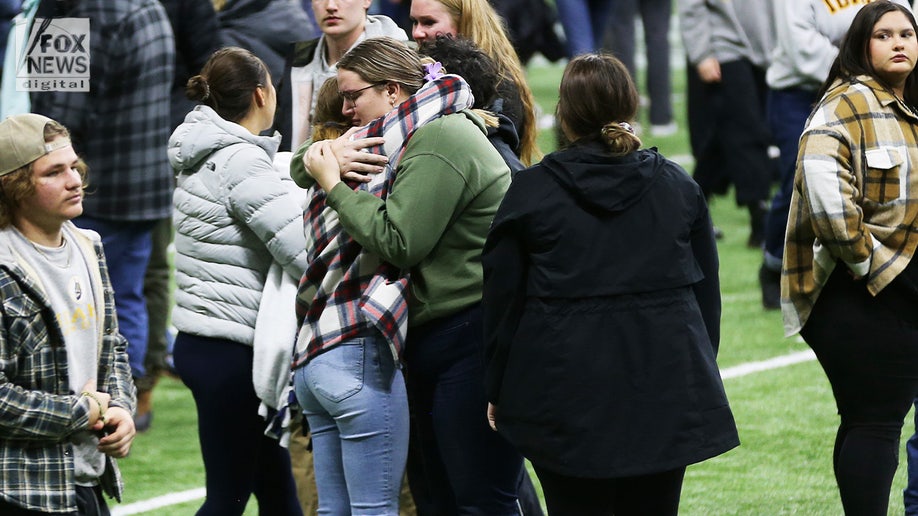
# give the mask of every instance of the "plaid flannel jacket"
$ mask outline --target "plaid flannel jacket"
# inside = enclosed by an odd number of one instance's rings
[[[908,264],[918,246],[918,150],[918,118],[909,107],[869,76],[861,76],[833,84],[810,116],[800,142],[795,181],[787,227],[781,290],[785,334],[790,335],[799,332],[806,322],[824,284],[839,260],[855,274],[865,276],[867,289],[874,296],[893,280]]]
[[[408,273],[363,250],[360,245],[344,232],[335,211],[326,206],[326,193],[316,185],[310,189],[310,199],[304,213],[309,265],[300,283],[297,296],[297,317],[300,325],[294,367],[299,367],[315,356],[341,342],[358,336],[369,327],[375,327],[388,340],[394,356],[398,360],[407,330],[407,295]],[[403,153],[413,132],[434,119],[471,107],[474,100],[468,84],[456,75],[445,75],[426,84],[411,97],[385,116],[373,121],[355,134],[354,138],[382,136],[386,141],[382,148],[374,147],[369,151],[387,154],[389,162],[384,173],[374,175],[370,183],[350,184],[352,188],[364,189],[385,200],[395,179],[399,159]]]
[[[48,512],[76,511],[73,453],[67,437],[76,431],[85,429],[88,423],[88,405],[69,386],[67,351],[63,339],[63,334],[40,282],[27,264],[16,258],[8,243],[10,229],[0,230],[0,369],[0,499],[33,511]],[[99,346],[98,389],[111,395],[110,406],[118,406],[134,413],[135,391],[127,359],[125,339],[119,334],[114,309],[114,299],[100,241],[77,235],[77,244],[89,264],[97,264],[98,268],[90,270],[94,292],[102,295],[96,304],[104,307]],[[115,461],[109,457],[101,484],[107,494],[120,500],[122,482]]]
[[[169,218],[172,213],[173,172],[167,158],[166,149],[171,130],[170,122],[171,90],[174,72],[175,46],[172,29],[165,10],[156,0],[81,0],[61,16],[90,18],[90,92],[37,92],[32,94],[32,109],[64,125],[70,132],[75,149],[90,167],[90,184],[84,202],[84,213],[89,216],[112,220],[142,221]]]

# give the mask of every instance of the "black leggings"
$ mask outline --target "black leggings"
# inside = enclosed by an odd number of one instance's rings
[[[640,476],[603,479],[592,479],[566,476],[534,466],[537,475],[542,485],[549,516],[664,516],[677,515],[685,469],[684,467],[669,471]]]
[[[261,515],[301,516],[302,512],[296,494],[289,454],[277,441],[262,434],[267,423],[257,414],[259,403],[252,381],[253,348],[236,342],[198,336],[180,332],[175,340],[174,359],[179,375],[192,392],[197,409],[199,438],[206,476],[206,499],[197,516],[230,516],[243,514],[251,494],[255,494]]]
[[[903,421],[918,393],[918,327],[896,315],[902,301],[910,294],[902,289],[909,276],[904,273],[876,297],[868,293],[865,282],[852,279],[844,265],[839,262],[821,293],[801,334],[814,351],[830,382],[841,419],[834,448],[833,465],[845,513],[861,515],[886,515],[891,486],[898,463],[899,441]]]

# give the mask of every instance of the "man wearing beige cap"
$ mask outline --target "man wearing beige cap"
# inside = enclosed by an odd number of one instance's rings
[[[123,336],[119,335],[110,285],[99,235],[79,229],[69,221],[81,214],[86,167],[73,150],[67,129],[47,117],[26,113],[0,121],[0,515],[9,516],[51,513],[78,515],[109,515],[103,493],[120,500],[121,480],[114,458],[126,457],[135,434],[132,415],[136,398]]]

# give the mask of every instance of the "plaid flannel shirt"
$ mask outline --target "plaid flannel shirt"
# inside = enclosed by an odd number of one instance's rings
[[[10,229],[0,230],[0,499],[33,511],[48,512],[77,511],[72,447],[68,441],[69,434],[86,429],[89,419],[88,404],[70,389],[67,354],[63,334],[40,282],[27,264],[16,258],[8,242]],[[99,264],[97,269],[90,269],[94,292],[103,295],[96,301],[104,311],[101,317],[97,383],[99,389],[111,395],[110,406],[117,406],[134,413],[135,392],[127,359],[125,339],[119,334],[114,309],[114,300],[100,240],[92,241],[78,233],[76,243],[89,264]],[[114,459],[107,458],[106,472],[100,482],[106,493],[120,501],[122,482]]]
[[[408,273],[367,252],[343,230],[335,211],[326,206],[326,193],[316,185],[310,190],[310,199],[304,213],[309,264],[299,286],[297,297],[297,315],[300,326],[294,363],[295,368],[343,341],[356,337],[370,327],[375,327],[388,341],[397,361],[407,333],[407,295]],[[426,84],[411,97],[389,113],[369,124],[355,134],[354,138],[381,136],[386,139],[385,145],[368,150],[386,154],[390,159],[385,172],[374,176],[369,183],[349,184],[352,188],[365,190],[382,199],[386,198],[394,182],[399,161],[413,132],[434,119],[471,107],[474,100],[468,84],[456,75],[445,75]]]
[[[89,216],[112,220],[145,221],[171,217],[172,211],[173,173],[166,154],[167,142],[171,133],[170,121],[171,91],[174,70],[175,46],[172,29],[165,10],[156,0],[82,0],[62,16],[90,18],[90,92],[37,92],[32,94],[32,110],[57,121],[69,129],[75,149],[90,167],[90,184],[84,202],[84,213]]]
[[[857,275],[865,277],[868,291],[875,296],[907,266],[918,246],[918,139],[918,115],[869,75],[835,83],[811,114],[800,141],[795,181],[787,227],[781,288],[785,334],[791,335],[800,331],[809,316],[822,288],[839,260]]]

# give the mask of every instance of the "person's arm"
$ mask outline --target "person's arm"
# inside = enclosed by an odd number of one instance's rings
[[[351,140],[350,136],[360,128],[351,128],[342,136],[332,141],[333,148],[339,167],[339,177],[343,179],[369,183],[369,175],[383,172],[385,163],[389,160],[386,156],[367,152],[363,149],[381,145],[385,142],[384,138],[375,137]],[[316,181],[308,172],[304,160],[307,151],[313,144],[313,140],[307,140],[294,152],[290,165],[290,174],[295,183],[302,188],[307,189],[313,186]]]
[[[692,285],[693,290],[702,314],[709,338],[716,356],[719,349],[721,311],[722,307],[719,282],[719,260],[713,224],[705,199],[699,190],[697,198],[698,215],[691,229],[691,244],[693,254],[704,276],[702,280]]]
[[[782,0],[775,6],[776,18],[775,24],[777,43],[784,49],[794,73],[804,79],[804,83],[820,85],[828,76],[831,65],[838,53],[838,48],[829,36],[818,31],[816,20],[816,12],[812,2],[808,2],[802,7],[797,0]],[[822,5],[818,9],[825,9]]]
[[[466,186],[463,176],[450,161],[435,153],[424,153],[411,157],[407,156],[400,161],[395,182],[387,199],[383,200],[365,191],[354,191],[340,181],[338,164],[328,141],[315,143],[306,156],[306,164],[321,187],[328,192],[327,205],[335,210],[345,231],[364,248],[400,268],[407,269],[417,264],[429,254],[461,207],[459,203]],[[415,142],[422,136],[420,131],[414,136]]]
[[[114,311],[114,296],[101,247],[96,247],[104,286],[105,310],[102,350],[100,354],[100,369],[108,373],[100,389],[110,396],[102,422],[107,434],[100,439],[99,451],[116,458],[127,456],[136,432],[133,417],[136,404],[136,392],[128,359],[126,339],[119,333]]]
[[[520,180],[516,180],[511,186],[495,217],[495,221],[489,233],[483,250],[482,259],[484,278],[482,301],[485,355],[485,385],[488,402],[495,406],[499,405],[500,392],[512,342],[522,315],[525,302],[528,271],[528,261],[523,237],[525,233],[525,221],[516,218],[528,199],[519,195]]]
[[[227,208],[234,218],[247,226],[264,244],[275,260],[290,275],[297,278],[301,277],[307,266],[307,254],[302,222],[303,206],[298,202],[294,186],[288,182],[284,182],[267,157],[258,155],[248,147],[230,158],[226,181],[227,193]]]
[[[857,185],[850,147],[842,135],[828,130],[814,130],[804,133],[800,143],[801,152],[797,173],[800,178],[803,198],[808,207],[814,232],[820,244],[832,257],[844,261],[855,277],[863,277],[869,273],[874,239],[864,224],[863,210],[855,199],[863,185]]]
[[[0,440],[43,442],[59,442],[75,432],[88,429],[98,418],[98,407],[93,408],[94,401],[79,393],[61,395],[39,390],[26,389],[12,382],[9,375],[20,361],[20,354],[25,351],[20,348],[21,344],[10,341],[9,329],[9,321],[4,320],[7,316],[0,312],[0,375]],[[41,371],[34,374],[42,375]]]
[[[677,8],[679,17],[680,31],[687,57],[690,63],[696,66],[705,59],[715,57],[711,39],[712,29],[706,0],[677,0]]]

